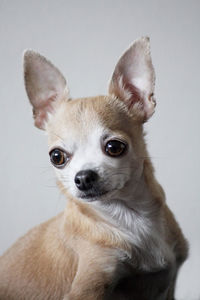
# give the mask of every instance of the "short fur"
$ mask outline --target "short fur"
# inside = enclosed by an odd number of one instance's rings
[[[109,88],[109,95],[77,99],[70,99],[65,79],[58,69],[42,56],[32,51],[25,52],[25,82],[28,95],[34,110],[35,126],[47,130],[49,150],[59,147],[72,154],[70,160],[63,169],[55,168],[59,187],[66,196],[67,204],[65,211],[54,218],[34,228],[16,242],[0,259],[0,300],[31,299],[68,300],[128,299],[141,300],[173,300],[178,270],[187,257],[188,248],[187,243],[172,213],[166,204],[163,190],[155,178],[154,170],[147,151],[143,131],[143,123],[153,114],[155,106],[154,91],[155,77],[150,55],[149,38],[140,38],[128,49],[117,64]],[[74,177],[78,171],[90,168],[98,172],[101,189],[106,192],[104,196],[96,194],[93,198],[83,198],[74,183]],[[105,141],[113,138],[122,139],[128,143],[128,151],[121,158],[110,158],[102,150]]]

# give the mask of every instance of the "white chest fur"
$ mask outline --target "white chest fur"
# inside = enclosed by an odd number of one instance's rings
[[[127,242],[131,244],[131,250],[130,257],[135,267],[145,271],[154,271],[165,268],[175,261],[175,257],[173,251],[172,246],[168,245],[165,239],[165,236],[162,215],[154,211],[154,207],[151,203],[150,199],[146,198],[138,204],[138,201],[131,201],[134,203],[135,209],[128,207],[124,201],[117,200],[104,203],[99,202],[94,205],[100,210],[106,220],[117,230],[117,234],[122,234],[127,241]]]

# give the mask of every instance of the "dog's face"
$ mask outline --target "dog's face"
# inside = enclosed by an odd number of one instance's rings
[[[50,160],[55,169],[58,180],[62,189],[79,199],[86,201],[121,199],[134,188],[142,174],[145,151],[143,136],[142,123],[150,117],[154,111],[155,102],[153,98],[154,80],[154,73],[150,56],[148,39],[142,38],[134,43],[125,53],[119,61],[113,74],[109,88],[109,95],[77,99],[70,99],[65,79],[59,71],[48,61],[43,57],[31,51],[25,52],[25,80],[27,92],[33,107],[36,127],[47,130]]]
[[[57,176],[63,187],[67,189],[73,196],[89,201],[106,198],[113,196],[117,197],[119,191],[129,184],[130,179],[134,177],[136,181],[140,175],[142,166],[141,152],[139,148],[142,148],[138,141],[141,141],[141,127],[134,124],[126,114],[125,109],[115,98],[100,96],[95,98],[79,99],[69,101],[65,100],[61,101],[57,110],[50,119],[46,128],[48,133],[50,158],[56,172]]]

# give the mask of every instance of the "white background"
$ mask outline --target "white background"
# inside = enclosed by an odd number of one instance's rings
[[[124,0],[46,1],[12,1],[0,0],[0,255],[4,252],[15,240],[33,226],[57,214],[65,205],[65,200],[60,194],[55,183],[55,177],[49,162],[46,139],[43,132],[33,127],[31,108],[24,90],[22,71],[22,51],[29,47],[48,57],[63,73],[67,78],[73,97],[103,94],[107,93],[107,84],[118,58],[134,39],[144,35],[150,35],[151,41],[152,55],[157,77],[156,86],[157,109],[156,113],[146,126],[148,146],[156,169],[157,177],[165,189],[168,203],[175,214],[190,244],[190,257],[183,267],[178,280],[177,300],[200,300],[200,192],[199,172],[200,164],[199,158],[200,148],[199,120],[200,102],[200,1],[189,0],[145,1]]]

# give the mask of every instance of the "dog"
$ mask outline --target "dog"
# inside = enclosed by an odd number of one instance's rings
[[[155,178],[154,171],[145,143],[143,125],[154,113],[156,104],[154,95],[155,75],[150,52],[150,42],[148,37],[142,37],[134,42],[118,61],[110,82],[108,95],[75,99],[71,99],[65,78],[57,68],[43,56],[31,50],[27,50],[24,55],[24,74],[26,91],[33,109],[35,126],[47,132],[50,160],[56,172],[58,186],[67,199],[66,209],[56,217],[34,228],[16,242],[0,259],[0,300],[16,300],[45,300],[96,300],[100,299],[169,300],[174,299],[175,287],[178,271],[188,255],[188,244],[172,213],[166,204],[164,191]]]

